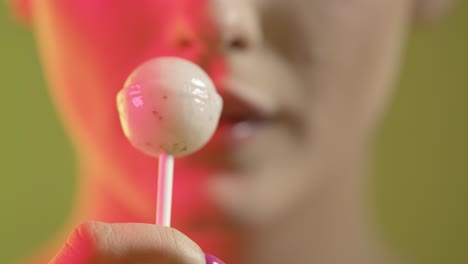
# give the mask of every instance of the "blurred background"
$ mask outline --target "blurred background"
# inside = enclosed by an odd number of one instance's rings
[[[411,36],[399,86],[379,131],[373,158],[373,189],[375,216],[385,237],[395,249],[413,258],[415,263],[434,264],[459,264],[468,263],[468,40],[468,1],[461,0],[450,16],[440,24],[416,30]],[[0,96],[0,263],[13,263],[50,237],[64,222],[70,209],[74,193],[75,169],[73,149],[64,132],[47,92],[33,41],[32,32],[13,21],[4,0],[0,4],[0,74],[2,86]]]

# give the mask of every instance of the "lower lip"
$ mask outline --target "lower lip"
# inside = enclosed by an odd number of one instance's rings
[[[196,162],[192,165],[203,166],[208,166],[213,169],[214,168],[222,169],[231,168],[232,164],[232,155],[255,140],[259,136],[261,132],[269,123],[267,122],[257,121],[231,122],[222,120],[219,124],[213,136],[207,144],[199,151],[192,155],[188,156],[187,161]]]

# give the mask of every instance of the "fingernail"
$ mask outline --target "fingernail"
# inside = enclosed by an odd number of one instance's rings
[[[225,263],[216,257],[214,256],[209,254],[205,254],[205,256],[206,264],[225,264]]]

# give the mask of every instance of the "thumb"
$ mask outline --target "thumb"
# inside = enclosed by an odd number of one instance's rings
[[[205,256],[199,246],[187,237],[178,231],[172,228],[159,226],[148,224],[138,224],[134,223],[124,224],[110,224],[95,222],[90,222],[79,225],[73,232],[64,246],[49,264],[109,264],[154,263],[201,264],[205,264]]]

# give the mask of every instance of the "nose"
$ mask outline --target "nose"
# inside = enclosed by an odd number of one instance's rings
[[[243,0],[212,0],[212,10],[214,19],[219,28],[222,42],[222,47],[225,52],[232,52],[245,51],[254,47],[261,41],[261,31],[258,16],[254,7],[253,1]]]
[[[261,42],[261,30],[258,16],[253,1],[247,0],[206,0],[210,8],[213,25],[202,24],[198,25],[182,17],[178,17],[173,23],[171,33],[171,46],[176,48],[179,52],[197,54],[205,53],[208,49],[212,49],[220,46],[224,52],[229,52],[244,51],[253,48]],[[205,27],[217,31],[217,34],[209,33],[199,27]],[[213,35],[219,36],[213,39]]]
[[[183,16],[178,16],[173,22],[169,31],[169,45],[173,51],[177,53],[180,56],[188,58],[195,59],[203,55],[207,50],[206,40],[204,40],[202,35],[198,33],[199,29],[196,27],[201,27],[198,25],[194,25],[190,20]]]

